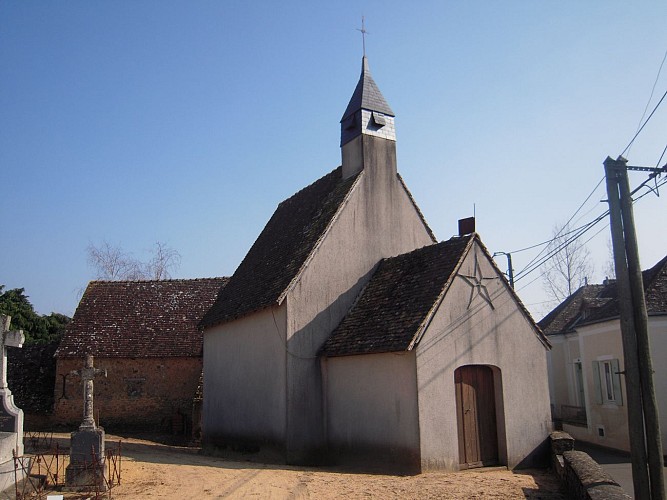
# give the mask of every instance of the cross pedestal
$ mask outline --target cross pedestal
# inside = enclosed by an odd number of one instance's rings
[[[87,354],[85,364],[82,369],[71,372],[71,374],[80,376],[83,382],[83,397],[84,401],[83,420],[77,431],[71,433],[70,452],[70,463],[66,470],[65,484],[68,490],[89,489],[93,486],[102,491],[106,488],[105,475],[105,452],[104,443],[105,437],[104,430],[95,423],[93,415],[93,381],[96,376],[107,376],[106,370],[94,368],[93,363],[93,356]]]

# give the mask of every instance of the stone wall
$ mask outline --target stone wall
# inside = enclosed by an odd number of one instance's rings
[[[193,357],[155,358],[98,358],[93,359],[95,367],[107,369],[107,378],[97,377],[94,382],[94,414],[96,422],[108,431],[141,431],[164,432],[176,434],[190,434],[192,427],[193,402],[202,371],[202,359]],[[79,377],[70,373],[83,367],[83,358],[59,358],[57,362],[56,379],[54,395],[55,408],[52,425],[74,427],[81,423],[83,411],[83,386]]]
[[[551,434],[552,461],[553,468],[568,491],[571,498],[579,500],[627,500],[631,498],[615,480],[605,472],[601,466],[586,453],[574,450],[574,440],[568,433],[558,431]]]

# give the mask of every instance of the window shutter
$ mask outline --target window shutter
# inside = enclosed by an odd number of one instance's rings
[[[600,405],[603,404],[603,399],[601,383],[600,374],[599,361],[593,361],[592,363],[594,386],[595,399],[596,403]]]
[[[619,360],[614,358],[611,362],[612,367],[613,379],[612,377],[613,383],[614,394],[616,399],[616,403],[620,406],[624,405],[623,404],[622,392],[621,388],[620,367]]]

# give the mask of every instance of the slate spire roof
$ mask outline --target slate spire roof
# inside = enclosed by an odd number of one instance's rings
[[[232,320],[278,303],[291,284],[297,277],[307,259],[328,228],[358,178],[358,174],[343,180],[341,166],[279,204],[273,215],[245,257],[200,323],[200,327],[204,328]]]
[[[227,278],[207,278],[201,279],[146,281],[94,281],[90,282],[56,352],[56,357],[78,357],[88,354],[103,357],[129,357],[133,358],[201,356],[203,337],[197,326],[204,313],[213,303],[219,291],[227,283]]]
[[[368,63],[367,57],[363,55],[362,62],[362,68],[361,75],[353,94],[343,115],[341,122],[358,111],[362,109],[370,111],[376,111],[394,117],[394,113],[390,108],[371,75]]]

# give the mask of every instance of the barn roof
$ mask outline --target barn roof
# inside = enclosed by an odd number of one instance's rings
[[[135,357],[139,358],[156,357],[202,356],[202,335],[197,326],[205,312],[213,303],[220,289],[225,286],[228,278],[207,278],[203,279],[148,281],[96,281],[90,282],[67,329],[56,353],[58,357],[77,357],[87,354],[103,357]]]
[[[425,247],[391,258],[383,259],[369,282],[362,291],[354,306],[325,343],[320,352],[326,356],[337,356],[402,351],[408,349],[435,305],[453,277],[475,236],[468,235]]]
[[[341,166],[279,204],[273,215],[227,284],[221,291],[214,304],[201,320],[200,327],[205,328],[237,318],[277,303],[296,277],[310,254],[324,234],[352,188],[358,175],[343,180]]]
[[[538,324],[548,335],[563,333],[573,330],[576,326],[614,319],[620,316],[617,284],[615,280],[611,280],[603,285],[589,285],[583,286],[541,320]],[[642,272],[647,311],[650,314],[667,314],[667,255],[651,268]]]

